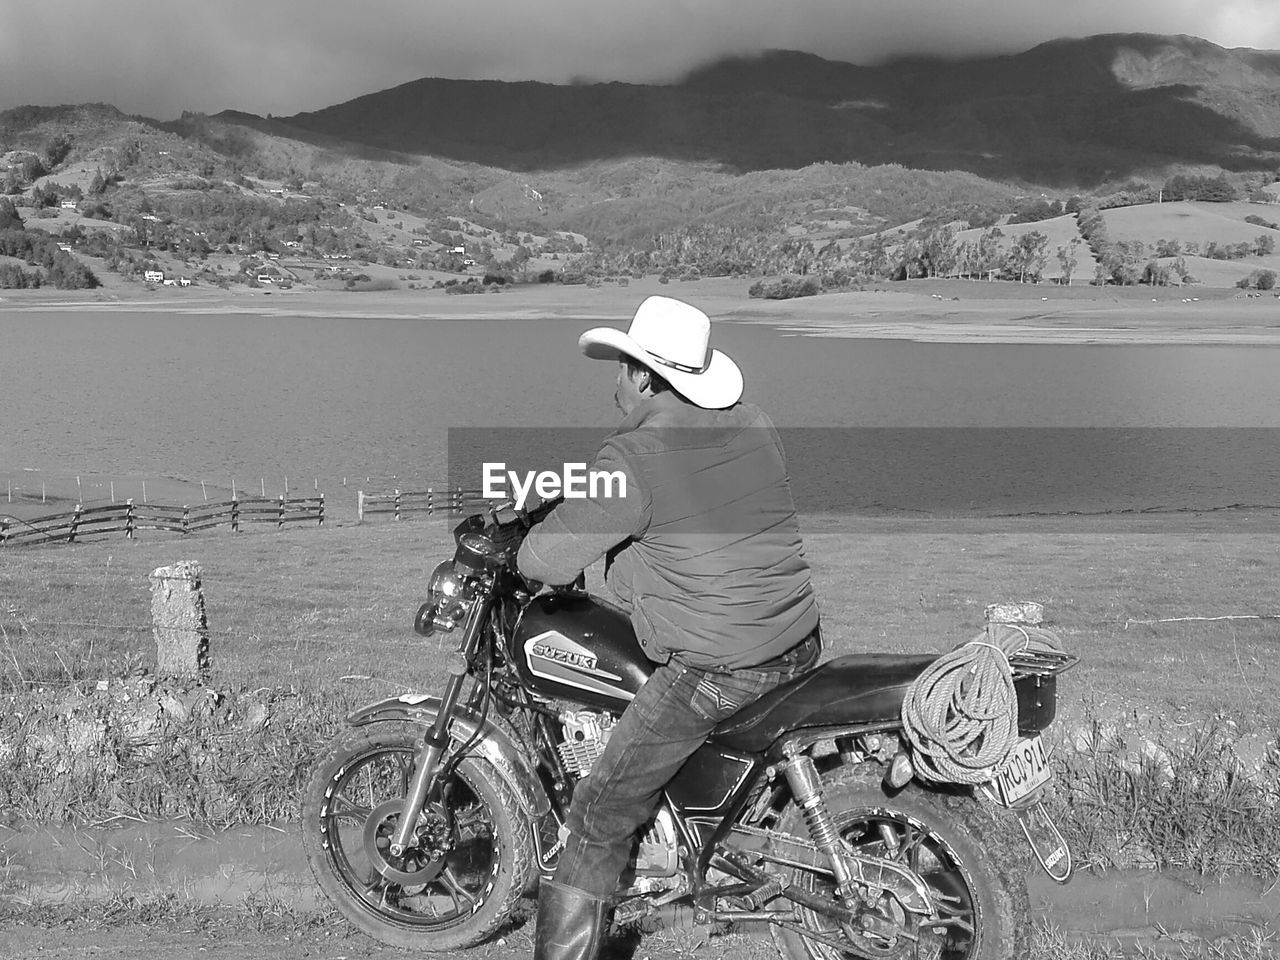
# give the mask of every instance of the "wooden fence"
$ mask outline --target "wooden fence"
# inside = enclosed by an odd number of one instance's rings
[[[185,534],[227,524],[236,532],[243,523],[275,523],[279,528],[288,523],[304,521],[323,525],[325,517],[324,494],[313,497],[301,498],[234,498],[229,501],[180,506],[151,503],[136,504],[132,499],[123,503],[86,507],[77,505],[74,511],[23,520],[0,518],[0,545],[25,545],[56,542],[75,542],[78,537],[123,532],[130,540],[138,530],[149,529]]]
[[[363,522],[367,515],[388,514],[398,520],[407,519],[413,516],[424,516],[451,515],[484,508],[491,502],[483,496],[482,490],[454,488],[429,488],[425,491],[395,491],[388,494],[373,494],[358,490],[357,513],[358,522]]]

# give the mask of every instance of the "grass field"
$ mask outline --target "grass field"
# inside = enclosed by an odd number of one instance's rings
[[[1280,721],[1280,705],[1268,693],[1280,679],[1273,648],[1277,621],[1266,619],[1196,619],[1280,616],[1280,584],[1275,575],[1275,543],[1280,517],[1266,512],[981,520],[807,519],[806,539],[822,607],[829,656],[864,651],[925,652],[946,650],[979,631],[986,603],[1009,599],[1036,599],[1081,665],[1061,684],[1065,710],[1082,703],[1156,717],[1178,712],[1200,718],[1222,711],[1261,723]],[[149,531],[132,542],[117,537],[67,546],[7,549],[0,553],[0,676],[6,684],[53,683],[108,675],[150,661],[149,572],[185,558],[202,564],[216,684],[325,687],[355,683],[348,677],[369,675],[372,687],[432,689],[442,683],[436,639],[422,641],[409,628],[434,564],[451,553],[447,528],[441,521],[385,522],[288,530],[215,531],[185,539]]]
[[[1177,240],[1183,244],[1194,242],[1203,246],[1211,241],[1222,245],[1252,241],[1265,233],[1280,242],[1280,230],[1245,222],[1248,216],[1257,216],[1270,223],[1280,222],[1280,205],[1243,202],[1217,203],[1190,201],[1175,202],[1110,208],[1103,212],[1108,231],[1115,240],[1140,238],[1150,244],[1157,239]]]
[[[1059,728],[1096,732],[1107,724],[1120,743],[1148,734],[1164,749],[1177,741],[1187,748],[1136,766],[1123,752],[1067,751],[1060,770],[1058,814],[1082,865],[1100,868],[1138,865],[1183,867],[1214,875],[1231,871],[1274,877],[1280,844],[1276,807],[1236,775],[1231,743],[1251,736],[1271,750],[1280,709],[1271,693],[1280,679],[1274,648],[1280,592],[1275,570],[1280,514],[1227,512],[1210,514],[955,520],[804,518],[806,542],[822,604],[827,656],[868,651],[938,652],[976,635],[986,604],[999,599],[1041,601],[1065,648],[1083,660],[1059,682]],[[410,623],[435,563],[450,553],[448,529],[441,521],[385,522],[360,525],[210,533],[183,538],[155,533],[131,542],[122,539],[0,551],[0,691],[42,691],[57,701],[58,690],[154,666],[149,620],[149,573],[183,558],[201,562],[212,649],[213,689],[291,688],[328,711],[408,690],[438,691],[447,640],[414,636]],[[278,756],[262,807],[286,816],[317,731],[303,723],[276,731]],[[1083,941],[1042,922],[1035,930],[1032,959],[1104,960],[1134,953],[1097,939]],[[1265,928],[1252,938],[1219,938],[1204,955],[1201,940],[1170,956],[1215,956],[1233,960],[1274,956],[1275,935]],[[707,959],[773,956],[765,940],[699,938],[695,949]],[[678,931],[644,941],[646,954],[656,959],[691,956],[682,938],[701,934]],[[599,588],[598,567],[590,571],[589,584]],[[1159,946],[1159,930],[1141,939]]]

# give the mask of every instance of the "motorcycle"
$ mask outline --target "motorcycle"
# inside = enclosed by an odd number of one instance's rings
[[[1070,878],[1071,853],[1041,803],[1053,775],[1040,734],[1054,720],[1057,676],[1077,661],[1062,652],[1032,650],[1007,657],[1016,696],[1017,741],[990,780],[973,785],[939,784],[919,777],[901,709],[910,686],[938,657],[870,653],[838,657],[764,695],[722,723],[665,788],[659,808],[640,836],[615,899],[615,923],[627,923],[683,907],[699,925],[763,920],[785,959],[922,957],[1000,960],[1026,955],[1028,850],[1056,881]],[[454,556],[436,566],[414,624],[418,634],[452,640],[442,694],[407,693],[360,708],[314,772],[303,801],[304,847],[318,884],[350,923],[387,944],[431,952],[475,946],[509,923],[519,901],[553,873],[567,833],[564,823],[576,782],[589,773],[616,720],[652,671],[624,612],[574,586],[545,592],[518,574],[514,556],[525,534],[555,503],[525,512],[501,504],[456,525]]]

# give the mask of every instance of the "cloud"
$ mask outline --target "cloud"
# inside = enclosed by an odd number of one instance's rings
[[[1280,11],[1273,0],[1019,0],[790,0],[543,0],[539,4],[506,0],[374,0],[340,5],[279,0],[111,0],[48,0],[20,18],[16,1],[0,5],[0,106],[108,101],[125,110],[167,119],[186,109],[213,113],[226,107],[279,115],[318,108],[426,76],[567,82],[575,78],[645,82],[676,80],[694,66],[719,56],[776,48],[807,50],[828,58],[868,63],[903,54],[961,55],[1015,52],[1052,38],[1112,32],[1188,33],[1227,46],[1280,47]]]

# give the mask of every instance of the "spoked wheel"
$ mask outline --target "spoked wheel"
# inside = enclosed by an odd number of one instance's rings
[[[416,845],[402,855],[393,855],[390,849],[423,731],[415,724],[385,721],[344,736],[314,774],[303,803],[304,848],[319,885],[348,920],[373,937],[393,945],[427,951],[443,951],[472,946],[489,936],[506,920],[529,880],[535,863],[530,829],[512,792],[487,762],[472,756],[460,762],[435,803],[427,804],[415,827]]]
[[[803,925],[818,936],[810,938],[785,928],[775,928],[775,937],[784,956],[794,960],[837,960],[843,956],[899,960],[1010,960],[1024,956],[1030,919],[1025,880],[1026,857],[1012,844],[1008,826],[987,822],[987,814],[971,799],[931,793],[910,785],[891,798],[885,795],[877,772],[845,772],[824,784],[826,802],[842,840],[855,852],[892,860],[917,874],[930,889],[938,912],[927,918],[909,910],[888,890],[868,905],[866,925],[847,926],[809,910],[799,910]],[[831,879],[797,871],[794,882],[812,892],[836,900]],[[808,835],[801,812],[792,806],[779,825],[787,834]]]

